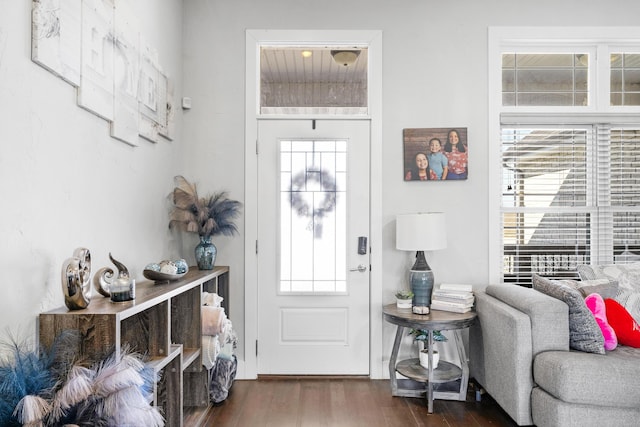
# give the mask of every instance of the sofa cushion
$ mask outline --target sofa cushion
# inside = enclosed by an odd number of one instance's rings
[[[613,299],[606,299],[605,303],[608,321],[615,331],[619,341],[621,344],[639,348],[640,346],[640,326],[623,306]]]
[[[604,342],[604,338],[600,329],[593,315],[586,305],[582,296],[579,292],[566,284],[561,280],[552,280],[544,278],[536,274],[532,274],[533,288],[539,291],[562,301],[566,303],[569,309],[569,343],[571,348],[585,352],[603,354],[605,353]]]
[[[640,376],[640,349],[624,346],[619,346],[614,350],[603,355],[574,351],[565,352],[559,351],[550,351],[539,354],[534,361],[533,371],[536,384],[551,395],[565,402],[590,405],[637,409],[640,401],[640,384],[637,380]]]
[[[543,388],[536,387],[531,391],[532,422],[538,426],[586,427],[637,427],[640,419],[640,408],[603,406],[591,404],[569,403],[560,400],[549,394]]]

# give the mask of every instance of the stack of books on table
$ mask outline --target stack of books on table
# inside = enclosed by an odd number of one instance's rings
[[[472,309],[474,302],[474,297],[471,285],[461,284],[442,284],[433,290],[432,294],[431,309],[460,313],[466,313]]]

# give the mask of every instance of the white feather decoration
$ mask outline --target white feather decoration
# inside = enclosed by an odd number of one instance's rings
[[[145,368],[140,355],[125,351],[118,361],[113,356],[101,363],[95,378],[93,390],[95,395],[102,398],[96,402],[96,412],[102,417],[109,420],[109,425],[126,426],[160,427],[164,426],[164,420],[157,408],[151,406],[148,401],[143,395],[140,388],[145,382],[140,372]]]
[[[164,420],[158,410],[150,405],[142,395],[136,386],[132,386],[127,388],[122,389],[107,396],[102,400],[97,411],[102,417],[109,419],[109,425],[126,426],[160,427],[164,426]]]
[[[145,367],[143,362],[136,353],[127,353],[122,356],[121,362],[124,366],[132,368],[139,372]]]
[[[144,381],[138,372],[134,368],[128,367],[121,370],[113,369],[109,369],[104,372],[99,372],[95,379],[94,388],[94,392],[97,396],[106,397],[121,390],[134,385],[139,387],[143,385]]]
[[[13,414],[23,425],[36,426],[42,426],[42,419],[48,414],[51,409],[50,404],[44,399],[38,396],[30,395],[25,395],[19,402],[14,410]]]
[[[52,412],[53,418],[57,420],[64,416],[64,411],[69,408],[88,398],[91,394],[93,390],[93,379],[95,372],[90,369],[76,365],[72,367],[65,384],[57,393],[52,404]]]

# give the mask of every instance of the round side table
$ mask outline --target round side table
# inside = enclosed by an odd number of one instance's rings
[[[462,330],[471,326],[475,321],[477,316],[475,312],[457,313],[435,310],[426,315],[414,314],[411,309],[398,309],[395,303],[383,307],[384,319],[390,323],[397,325],[396,335],[389,365],[392,396],[421,397],[426,394],[428,409],[429,414],[433,412],[433,398],[466,401],[469,373],[466,353],[461,334]],[[429,368],[425,369],[419,363],[419,359],[415,358],[404,360],[397,363],[397,357],[405,328],[423,329],[429,331],[427,345],[429,357]],[[436,370],[432,368],[433,342],[433,330],[452,330],[460,359],[461,367],[441,360]],[[434,384],[444,385],[455,382],[460,379],[459,389],[449,390],[444,388],[434,391]],[[410,380],[399,380],[396,376],[397,371]]]

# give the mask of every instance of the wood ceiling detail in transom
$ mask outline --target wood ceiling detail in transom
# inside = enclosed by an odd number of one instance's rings
[[[294,83],[340,83],[344,84],[355,83],[362,83],[366,85],[367,79],[367,73],[368,53],[366,48],[350,47],[262,47],[260,59],[261,79],[263,83],[279,84]],[[360,54],[353,65],[346,66],[337,64],[331,56],[331,50],[359,50]],[[307,58],[302,55],[302,51],[310,51],[311,55]]]

